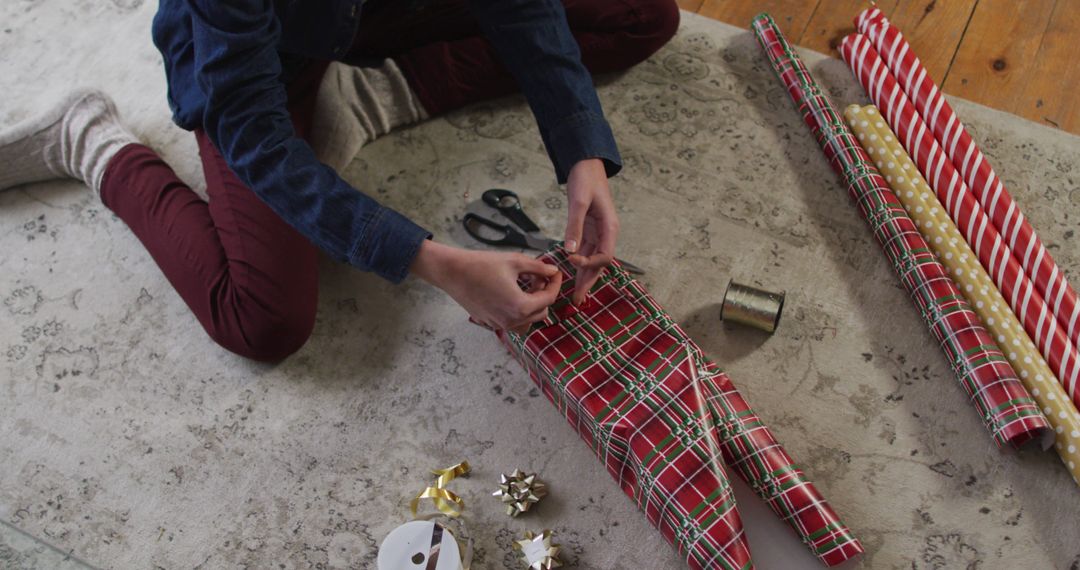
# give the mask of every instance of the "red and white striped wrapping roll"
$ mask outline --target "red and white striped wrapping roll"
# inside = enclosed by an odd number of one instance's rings
[[[876,7],[861,12],[855,22],[859,32],[868,37],[892,72],[908,97],[952,162],[998,231],[1006,240],[1015,257],[1040,294],[1048,301],[1049,308],[1074,346],[1080,347],[1080,305],[1076,293],[1019,208],[946,99],[902,35]]]
[[[865,9],[857,15],[854,21],[857,30],[861,33],[870,26],[887,21],[887,18],[881,10],[875,7]]]
[[[896,81],[868,38],[859,33],[844,38],[840,48],[841,55],[889,123],[904,147],[913,159],[992,278],[1074,402],[1080,407],[1080,353],[1052,314],[1046,302],[1023,271],[1010,249],[979,204]]]

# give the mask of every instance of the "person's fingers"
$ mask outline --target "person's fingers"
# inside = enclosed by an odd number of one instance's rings
[[[545,279],[536,279],[528,293],[533,294],[540,292],[549,292],[553,295],[557,296],[561,287],[563,279],[563,274],[558,271],[551,276]]]
[[[595,240],[590,240],[592,247],[588,249],[584,248],[575,256],[570,256],[569,261],[578,268],[586,268],[599,269],[610,264],[614,256],[619,228],[619,223],[613,210],[605,213],[601,219],[592,223],[596,233]]]
[[[571,298],[572,302],[575,306],[579,306],[585,299],[600,276],[601,268],[580,268],[577,273],[574,290]]]
[[[609,212],[607,212],[599,223],[600,227],[599,243],[597,248],[599,252],[603,252],[609,256],[608,264],[614,256],[617,240],[619,234],[620,226],[617,215],[612,206]]]
[[[587,256],[578,256],[570,261],[580,270],[583,269],[589,269],[598,270],[610,264],[614,257],[612,253],[597,250],[594,254]]]
[[[470,322],[478,326],[497,333],[497,329],[488,322],[484,320],[476,318],[477,317],[470,316],[469,319]]]
[[[555,275],[547,279],[543,284],[537,283],[529,293],[531,297],[542,296],[543,305],[544,309],[554,303],[560,292],[563,281],[563,276],[561,272],[557,272]]]
[[[596,243],[592,240],[587,240],[580,249],[578,253],[568,256],[568,261],[573,265],[580,268],[588,259],[590,257],[595,254],[597,248]]]
[[[526,274],[519,274],[517,281],[519,286],[523,291],[528,292],[532,290],[536,285],[538,283],[545,281],[543,278],[532,274],[524,273]]]
[[[523,254],[514,257],[515,267],[519,273],[525,273],[534,275],[538,275],[545,278],[550,278],[560,273],[558,267],[552,264],[545,263],[542,261]]]
[[[583,236],[585,220],[590,204],[583,191],[569,194],[568,217],[564,240],[564,247],[567,252],[572,253],[576,253],[580,248]]]
[[[581,254],[569,257],[569,260],[577,269],[575,276],[574,287],[571,297],[571,301],[574,306],[579,306],[586,296],[595,280],[594,271],[598,276],[598,269],[589,266],[589,262],[592,257],[596,255],[596,243],[591,241],[582,248]]]
[[[557,273],[542,286],[538,284],[533,290],[528,293],[522,292],[523,298],[518,306],[518,314],[523,316],[532,315],[542,310],[546,310],[550,305],[554,303],[560,291],[562,283],[562,277],[561,273]]]
[[[579,259],[575,266],[580,269],[599,270],[611,264],[614,257],[612,253],[604,252],[598,252],[593,255]]]

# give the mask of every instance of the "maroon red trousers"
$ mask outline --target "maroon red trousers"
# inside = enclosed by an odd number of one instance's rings
[[[111,160],[102,182],[102,202],[131,228],[212,339],[235,354],[261,361],[278,361],[299,349],[310,336],[315,321],[318,281],[316,248],[273,212],[235,176],[202,129],[195,131],[207,185],[208,202],[195,194],[151,148],[136,144],[126,146]],[[427,112],[433,116],[471,103],[512,93],[517,87],[471,19],[463,0],[431,1],[422,11],[403,13],[403,2],[376,0],[368,3],[349,58],[394,58]],[[674,0],[564,0],[568,21],[581,50],[584,63],[593,74],[624,70],[646,59],[674,35],[680,18]],[[298,136],[308,138],[317,90],[326,64],[313,64],[287,86],[290,113]]]

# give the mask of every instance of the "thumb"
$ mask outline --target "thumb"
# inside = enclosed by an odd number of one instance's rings
[[[568,220],[565,233],[565,248],[568,253],[577,253],[581,244],[584,222],[589,205],[571,197],[570,196],[568,210]]]
[[[517,258],[518,272],[536,275],[547,278],[550,278],[559,273],[559,269],[554,265],[546,263],[538,259],[523,255]]]

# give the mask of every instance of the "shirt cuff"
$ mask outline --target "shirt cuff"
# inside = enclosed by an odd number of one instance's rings
[[[608,178],[614,176],[622,167],[622,161],[611,129],[604,117],[591,111],[583,111],[570,116],[544,134],[543,139],[554,166],[559,184],[566,183],[571,168],[579,161],[590,158],[598,158],[603,160]]]
[[[408,275],[408,271],[423,241],[432,237],[431,233],[394,210],[384,207],[379,207],[374,216],[369,222],[364,233],[354,246],[349,258],[350,264],[365,270],[369,270],[394,283],[399,283]]]

